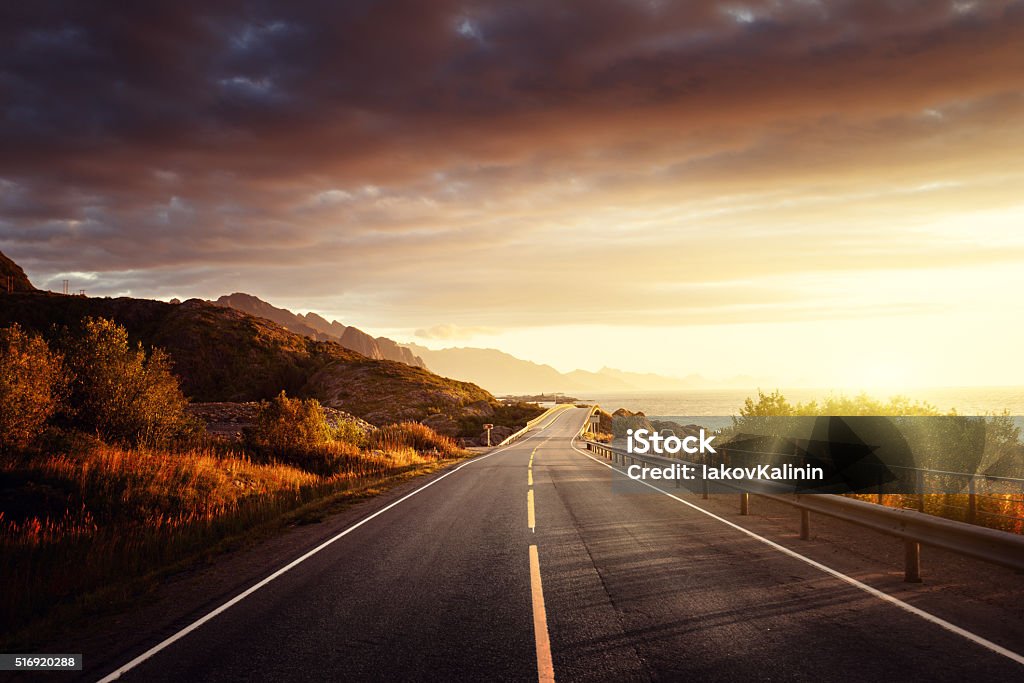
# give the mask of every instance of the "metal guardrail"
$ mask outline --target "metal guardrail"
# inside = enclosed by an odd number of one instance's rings
[[[547,410],[537,417],[527,422],[523,428],[509,436],[498,444],[497,447],[508,445],[519,439],[527,433],[536,425],[555,414],[567,408],[575,407],[575,404],[559,404]]]
[[[905,581],[918,583],[921,579],[919,547],[923,544],[1007,567],[1019,571],[1024,571],[1024,536],[929,515],[915,510],[892,508],[833,494],[805,494],[785,495],[759,490],[756,495],[797,508],[801,511],[801,539],[808,540],[810,535],[810,512],[821,514],[855,524],[888,535],[903,539],[905,543]],[[586,449],[624,467],[628,459],[631,464],[643,463],[660,466],[683,462],[658,456],[631,454],[622,449],[585,440]],[[751,493],[743,490],[740,494],[740,515],[749,514]],[[707,481],[703,482],[702,498],[708,498]]]
[[[892,465],[880,466],[877,488],[872,494],[865,492],[861,495],[873,495],[881,505],[885,496],[899,496],[907,501],[920,512],[925,512],[925,499],[921,494],[932,495],[965,496],[957,501],[965,504],[955,505],[952,501],[944,499],[936,505],[934,499],[931,504],[946,510],[955,510],[964,521],[973,524],[981,520],[1005,520],[1004,524],[1024,523],[1024,516],[1006,513],[1003,509],[1011,504],[1015,507],[1024,508],[1024,494],[1017,492],[1024,491],[1024,479],[986,474],[978,474]],[[722,456],[727,460],[737,457],[744,458],[749,462],[764,461],[790,460],[800,464],[806,464],[805,456],[759,451],[752,451],[730,447],[726,444],[721,447]],[[913,486],[917,493],[892,493],[892,488],[883,480],[882,474],[898,474],[903,481]],[[960,488],[959,492],[943,490],[949,488]],[[927,494],[931,485],[933,493]]]

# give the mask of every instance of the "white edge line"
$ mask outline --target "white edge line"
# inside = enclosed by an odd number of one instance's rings
[[[645,481],[630,479],[638,483],[647,486],[689,507],[753,538],[784,554],[799,560],[827,574],[897,607],[975,643],[993,652],[1008,658],[1016,663],[1024,665],[1024,656],[897,598],[768,539]],[[574,437],[570,442],[570,447],[579,453],[623,476],[627,476],[624,472],[576,447]]]
[[[189,634],[306,560],[313,556],[356,529],[389,510],[465,467],[520,445],[524,441],[534,438],[546,427],[542,427],[528,436],[504,447],[468,461],[433,479],[419,488],[407,494],[354,524],[276,571],[236,596],[144,652],[101,679],[97,683],[108,683],[115,680],[135,667]]]

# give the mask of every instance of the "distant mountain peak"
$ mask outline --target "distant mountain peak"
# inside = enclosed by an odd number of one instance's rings
[[[352,326],[347,326],[335,321],[328,321],[317,313],[296,314],[287,309],[276,307],[251,294],[237,292],[230,295],[221,296],[214,304],[234,309],[273,321],[288,330],[319,341],[332,341],[374,360],[393,360],[412,366],[426,369],[426,365],[422,359],[390,339],[382,337],[376,338]]]

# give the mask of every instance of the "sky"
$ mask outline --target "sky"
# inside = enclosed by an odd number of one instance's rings
[[[6,3],[0,12],[0,250],[23,265],[36,285],[59,290],[63,279],[95,296],[209,298],[241,290],[296,311],[314,311],[368,331],[430,346],[488,346],[565,370],[607,366],[669,375],[754,376],[775,382],[845,389],[1024,383],[1020,294],[1024,287],[1024,1],[768,0],[737,2],[618,0],[491,2],[264,2],[86,3],[68,2]]]

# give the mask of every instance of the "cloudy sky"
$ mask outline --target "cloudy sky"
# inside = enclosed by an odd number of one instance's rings
[[[627,0],[480,2],[433,1],[88,3],[68,2],[5,3],[0,14],[0,249],[24,266],[37,285],[58,289],[63,278],[94,295],[209,298],[237,290],[426,346],[492,346],[564,369],[611,366],[667,374],[750,375],[844,389],[881,385],[1023,383],[1021,293],[1024,287],[1024,1],[751,0],[734,2]]]

